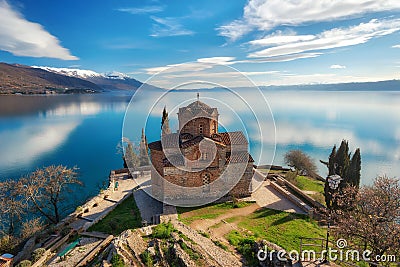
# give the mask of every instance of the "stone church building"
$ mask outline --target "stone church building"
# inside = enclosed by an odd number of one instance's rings
[[[154,167],[151,179],[153,196],[161,200],[181,199],[183,200],[201,198],[218,198],[228,195],[236,197],[245,197],[250,196],[254,161],[248,151],[248,140],[241,131],[231,132],[218,132],[218,110],[200,101],[198,96],[198,100],[178,110],[179,129],[177,133],[163,132],[161,140],[147,144],[150,150],[151,162]]]

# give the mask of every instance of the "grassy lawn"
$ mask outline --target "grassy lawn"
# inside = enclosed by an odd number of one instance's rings
[[[101,232],[114,235],[118,235],[125,230],[137,228],[142,226],[141,221],[142,221],[139,209],[136,205],[133,195],[131,195],[120,204],[104,218],[96,224],[91,226],[87,231],[94,231]]]
[[[313,194],[308,194],[310,197],[324,205],[325,205],[324,188],[324,182],[317,180],[307,176],[297,176],[296,179],[296,186],[303,190],[316,192]]]
[[[302,190],[312,191],[322,193],[323,195],[324,191],[324,182],[305,176],[296,176],[297,186]]]
[[[177,207],[178,217],[184,224],[190,225],[193,221],[201,219],[214,219],[223,214],[229,210],[233,208],[240,208],[248,206],[253,203],[247,202],[240,202],[235,204],[230,202],[226,203],[216,204],[209,204],[204,206],[198,207]]]
[[[246,217],[242,217],[240,222],[237,223],[239,227],[249,231],[239,232],[235,230],[227,234],[226,238],[232,245],[237,246],[242,239],[249,238],[257,240],[265,239],[278,245],[289,251],[293,249],[298,250],[300,245],[300,237],[320,238],[324,238],[326,234],[326,231],[318,226],[316,222],[310,220],[307,216],[268,209],[260,209]]]

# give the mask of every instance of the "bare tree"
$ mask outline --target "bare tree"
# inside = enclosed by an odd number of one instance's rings
[[[27,206],[21,195],[21,191],[22,185],[19,181],[11,180],[7,180],[0,183],[0,236],[8,234],[12,235],[16,231],[15,226],[16,222],[20,221],[25,213]]]
[[[336,196],[337,198],[338,209],[333,212],[335,223],[337,227],[335,233],[338,238],[345,238],[349,240],[361,250],[368,248],[373,252],[373,255],[382,255],[386,253],[397,255],[400,253],[400,185],[398,179],[390,178],[385,176],[376,178],[372,186],[364,186],[359,189],[350,186],[343,189],[342,193]]]
[[[285,163],[289,166],[295,168],[300,174],[315,177],[317,173],[317,169],[316,165],[312,159],[306,154],[300,150],[291,150],[285,154],[284,159]]]
[[[49,222],[56,224],[61,220],[62,206],[68,195],[74,191],[72,189],[74,185],[82,186],[83,184],[77,177],[76,168],[70,168],[60,165],[56,166],[52,165],[41,169],[38,169],[27,177],[20,179],[24,187],[24,194],[32,209],[49,220]]]
[[[34,218],[24,221],[21,225],[20,234],[20,238],[23,240],[25,240],[29,238],[35,234],[43,230],[45,226],[42,221],[41,218]]]

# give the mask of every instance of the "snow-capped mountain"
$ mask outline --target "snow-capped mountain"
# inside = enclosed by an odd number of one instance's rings
[[[108,72],[104,73],[100,73],[90,70],[79,69],[73,68],[61,68],[42,66],[31,66],[34,68],[38,68],[46,70],[51,72],[68,76],[73,77],[81,78],[83,79],[94,78],[98,78],[119,79],[129,79],[131,78],[127,75],[123,73],[115,71]]]
[[[31,66],[34,68],[38,68],[46,70],[50,72],[61,74],[67,76],[85,79],[89,78],[98,77],[106,77],[101,74],[91,70],[76,69],[70,68],[59,68],[43,66]]]
[[[92,82],[100,87],[105,90],[134,90],[140,87],[143,84],[135,79],[134,79],[123,73],[118,72],[114,71],[105,73],[99,73],[91,70],[87,70],[72,68],[61,68],[42,66],[31,66],[34,68],[42,69],[50,72],[62,75],[81,79]]]
[[[109,72],[102,74],[104,78],[105,77],[111,79],[127,79],[131,78],[129,76],[125,74],[120,72],[112,71],[113,72]]]

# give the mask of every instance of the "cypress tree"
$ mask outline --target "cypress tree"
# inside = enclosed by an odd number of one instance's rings
[[[124,167],[126,168],[130,167],[131,168],[136,168],[138,165],[139,164],[139,160],[135,152],[134,151],[133,146],[131,142],[128,142],[125,152],[124,161]]]
[[[169,128],[169,123],[168,112],[166,111],[166,107],[164,107],[162,117],[161,125],[162,135],[169,134],[171,133],[170,126]]]
[[[327,165],[329,173],[328,175],[332,175],[335,174],[335,167],[334,167],[336,159],[336,145],[334,145],[334,146],[329,157],[328,165]]]
[[[361,149],[357,148],[354,154],[351,159],[349,169],[347,176],[348,176],[348,183],[349,185],[359,187],[361,175],[361,155],[360,150]]]
[[[347,184],[348,177],[345,177],[346,174],[350,164],[350,159],[348,143],[346,140],[342,140],[341,144],[338,150],[337,151],[335,159],[335,163],[337,164],[336,169],[336,173],[344,179],[342,182],[346,182]]]
[[[142,134],[140,143],[139,160],[139,166],[144,166],[149,165],[149,161],[148,148],[147,139],[144,133],[144,129],[142,127]]]
[[[342,188],[349,185],[359,187],[361,175],[361,157],[360,150],[358,147],[352,157],[349,151],[348,141],[342,140],[340,147],[337,150],[335,144],[329,157],[328,162],[320,161],[324,164],[328,166],[328,176],[332,175],[337,174],[343,179],[339,185],[338,191],[341,192]],[[337,204],[333,203],[332,196],[333,192],[329,187],[328,181],[326,179],[324,189],[326,205],[329,209]]]

